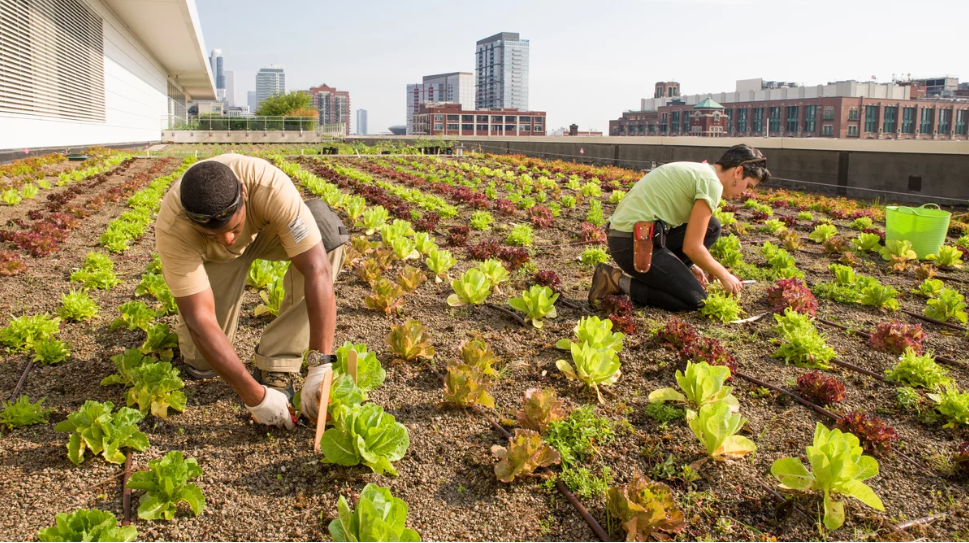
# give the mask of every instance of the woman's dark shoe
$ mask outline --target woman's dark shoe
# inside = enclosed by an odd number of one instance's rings
[[[601,300],[606,296],[621,292],[619,285],[619,281],[623,274],[622,270],[605,264],[599,264],[596,268],[594,274],[588,297],[589,304],[593,307],[597,307],[597,302]]]

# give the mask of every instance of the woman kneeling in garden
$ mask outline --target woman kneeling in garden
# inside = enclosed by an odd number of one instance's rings
[[[607,244],[619,269],[602,263],[596,268],[589,294],[591,306],[609,294],[627,293],[634,302],[673,311],[699,310],[706,296],[705,285],[712,278],[718,280],[727,292],[735,294],[742,290],[744,284],[713,258],[708,250],[720,236],[720,223],[712,214],[722,198],[737,199],[745,192],[770,179],[766,157],[757,149],[742,144],[730,147],[714,165],[689,162],[669,163],[656,168],[639,180],[619,204],[610,219]]]

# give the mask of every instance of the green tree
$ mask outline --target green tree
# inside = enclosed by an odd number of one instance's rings
[[[256,112],[256,116],[285,116],[296,110],[303,110],[312,109],[312,100],[309,94],[297,91],[292,91],[285,94],[277,94],[265,99],[260,105]]]

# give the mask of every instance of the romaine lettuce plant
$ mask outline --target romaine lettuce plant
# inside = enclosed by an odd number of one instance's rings
[[[84,461],[86,450],[96,456],[102,454],[107,462],[118,464],[123,463],[126,458],[122,450],[126,446],[142,453],[148,446],[148,437],[138,430],[137,424],[144,416],[136,410],[124,407],[113,413],[114,405],[110,402],[101,403],[89,400],[77,411],[68,415],[67,419],[57,424],[54,431],[71,434],[67,446],[69,459],[76,465]]]
[[[732,234],[720,237],[710,248],[711,255],[715,258],[725,267],[730,268],[734,267],[743,262],[743,255],[739,238]]]
[[[81,282],[85,289],[97,289],[108,290],[120,283],[120,279],[115,276],[113,263],[109,257],[103,253],[93,252],[89,252],[85,258],[85,262],[80,269],[72,273],[70,277],[70,282]]]
[[[892,269],[899,272],[904,271],[910,262],[917,259],[917,255],[913,249],[911,243],[906,240],[893,240],[886,242],[885,246],[879,250],[879,253],[885,261],[889,261]]]
[[[873,284],[864,288],[861,292],[861,297],[860,301],[861,305],[871,306],[876,308],[883,312],[886,312],[898,310],[899,304],[896,298],[897,294],[897,290],[893,287],[887,285]]]
[[[375,282],[381,278],[382,271],[380,267],[372,257],[368,259],[361,259],[353,264],[353,270],[357,277],[367,284],[372,286]]]
[[[492,365],[496,362],[494,353],[490,347],[486,344],[482,338],[478,335],[461,343],[460,348],[460,357],[464,363],[477,368],[486,375],[496,378],[498,374]]]
[[[936,279],[925,279],[914,292],[929,299],[938,297],[945,286],[942,280]]]
[[[405,292],[412,292],[427,280],[426,275],[418,269],[408,265],[400,272],[398,280],[398,285],[403,288]]]
[[[345,497],[341,495],[338,501],[338,518],[329,523],[328,528],[333,542],[381,541],[414,542],[421,541],[419,534],[413,530],[405,528],[408,511],[407,504],[401,499],[393,497],[389,490],[369,482],[363,489],[352,511]]]
[[[575,343],[581,344],[586,343],[596,348],[603,349],[611,349],[617,353],[621,351],[625,335],[618,332],[612,332],[613,324],[609,319],[602,320],[595,316],[580,318],[574,330],[576,339]],[[571,350],[572,341],[568,338],[563,338],[556,342],[556,348],[563,350]]]
[[[734,414],[730,405],[725,400],[704,404],[697,413],[688,409],[686,417],[692,431],[705,447],[709,456],[715,458],[721,456],[727,456],[737,458],[756,451],[756,445],[748,438],[736,435],[747,421],[738,414]]]
[[[561,463],[561,456],[556,450],[545,443],[540,434],[531,430],[515,429],[514,434],[509,440],[507,448],[496,445],[492,447],[492,452],[499,460],[494,469],[496,476],[501,482],[512,483],[516,477],[523,478],[531,476],[537,468]]]
[[[46,424],[48,421],[48,415],[53,411],[50,409],[45,409],[41,406],[47,397],[42,398],[35,403],[31,403],[27,395],[21,395],[16,402],[6,401],[3,402],[3,410],[0,414],[0,425],[4,425],[10,430],[21,427],[37,424]]]
[[[828,239],[837,235],[837,228],[831,224],[818,224],[808,236],[810,240],[820,244]]]
[[[871,488],[862,482],[878,474],[878,461],[862,454],[863,450],[857,437],[839,430],[829,430],[818,422],[812,446],[807,447],[806,454],[813,470],[809,472],[799,459],[791,457],[779,459],[772,464],[771,472],[780,482],[781,488],[799,491],[815,490],[823,493],[824,514],[823,521],[828,530],[836,530],[842,526],[845,519],[843,502],[837,500],[838,495],[850,496],[879,511],[885,511],[881,501]]]
[[[71,513],[60,513],[55,516],[55,526],[42,529],[37,532],[38,539],[42,542],[81,541],[105,541],[128,542],[134,541],[138,536],[136,526],[130,526],[119,527],[117,518],[113,513],[96,509],[80,509]]]
[[[947,269],[961,269],[963,252],[955,247],[942,245],[940,248],[938,254],[932,254],[927,256],[927,259],[935,262],[940,268]]]
[[[526,314],[526,320],[530,322],[536,328],[543,328],[543,318],[554,318],[558,315],[554,304],[560,296],[547,287],[543,287],[538,285],[532,285],[528,291],[523,291],[520,297],[509,300],[509,305],[513,308]]]
[[[509,232],[506,238],[506,243],[509,245],[523,247],[528,247],[532,245],[533,239],[533,229],[531,225],[525,224],[517,224]]]
[[[386,336],[386,341],[391,350],[398,358],[411,362],[424,358],[429,359],[434,356],[434,348],[430,344],[423,326],[417,320],[407,320],[404,324],[391,326],[391,332]]]
[[[425,260],[425,264],[427,265],[429,270],[435,274],[435,282],[442,282],[448,270],[456,264],[456,260],[449,250],[436,250],[431,252]]]
[[[247,273],[247,284],[258,290],[267,289],[276,277],[283,277],[287,271],[290,263],[287,261],[270,261],[255,259],[251,265]],[[139,295],[136,290],[136,295]]]
[[[143,415],[149,412],[153,415],[163,419],[167,418],[169,407],[180,412],[186,408],[186,397],[181,390],[185,386],[179,375],[179,371],[169,362],[151,362],[138,365],[129,371],[134,384],[128,389],[126,397],[128,406],[138,405],[139,410]]]
[[[48,365],[56,364],[65,361],[71,354],[65,343],[59,340],[52,339],[50,340],[34,342],[33,348],[34,354],[33,361]]]
[[[600,385],[607,386],[615,383],[621,375],[621,363],[616,352],[611,349],[598,349],[585,342],[581,345],[573,343],[570,348],[574,367],[567,360],[558,360],[555,365],[569,380],[579,380],[595,390],[600,404],[605,402],[599,389]]]
[[[671,535],[680,533],[686,528],[686,522],[683,513],[676,503],[673,492],[664,484],[650,481],[641,475],[636,475],[634,479],[626,485],[610,488],[607,493],[607,503],[610,514],[620,521],[627,534],[626,541],[648,541],[651,535],[655,535],[657,540],[666,540],[671,538],[664,534],[654,534],[654,532],[664,532]]]
[[[336,375],[348,374],[348,352],[353,349],[357,354],[357,369],[356,384],[364,391],[371,391],[382,385],[386,377],[386,371],[382,367],[375,353],[368,351],[365,344],[354,344],[347,340],[343,345],[335,350],[336,360],[333,365],[333,370]]]
[[[166,323],[157,323],[148,327],[146,339],[139,349],[142,354],[147,355],[157,355],[160,360],[169,361],[173,360],[173,349],[178,346],[178,338],[177,334],[171,331],[170,326]]]
[[[458,279],[451,282],[454,293],[447,298],[448,305],[455,307],[459,307],[467,305],[477,305],[483,303],[491,293],[489,280],[480,270],[473,268],[467,271]]]
[[[478,405],[494,409],[494,399],[488,392],[492,382],[478,367],[463,363],[453,363],[448,366],[445,381],[444,400],[448,403],[463,407]]]
[[[500,283],[509,281],[510,276],[508,271],[500,260],[493,258],[489,258],[477,266],[477,269],[483,273],[488,280],[491,289],[497,294],[501,294]]]
[[[138,517],[147,520],[171,520],[177,512],[177,504],[184,501],[188,504],[196,517],[205,508],[205,499],[199,487],[187,481],[202,475],[202,471],[195,458],[184,459],[182,451],[171,451],[162,458],[149,461],[147,471],[139,471],[132,474],[125,488],[146,491],[139,499]]]
[[[943,288],[937,297],[927,301],[927,306],[923,313],[929,317],[944,322],[948,322],[953,319],[964,324],[969,320],[965,311],[966,305],[964,301],[964,296],[954,289]]]
[[[12,317],[6,327],[0,329],[0,342],[7,346],[10,351],[23,352],[33,350],[35,343],[52,340],[59,331],[59,324],[61,320],[59,317],[51,317],[46,313],[29,316]]]
[[[562,401],[558,399],[555,390],[551,388],[543,389],[531,388],[525,391],[522,408],[516,414],[516,420],[522,428],[533,430],[542,435],[552,422],[564,420],[566,416]]]
[[[406,428],[395,420],[393,416],[384,412],[381,407],[371,403],[355,405],[347,410],[345,419],[336,427],[328,429],[322,436],[321,449],[325,457],[324,462],[348,466],[363,464],[369,467],[376,473],[387,473],[398,475],[392,463],[402,458],[409,445],[409,436]]]
[[[390,315],[401,308],[404,303],[404,290],[394,282],[384,278],[380,278],[372,284],[372,293],[364,299],[367,308],[378,311],[382,311],[386,315]]]
[[[720,402],[726,403],[734,413],[739,410],[739,403],[737,399],[731,392],[733,388],[724,384],[731,375],[729,368],[722,366],[712,366],[705,362],[697,363],[687,362],[685,373],[677,370],[675,376],[680,392],[673,388],[664,388],[656,390],[650,393],[648,399],[650,403],[659,403],[669,401],[685,404],[694,409],[698,409],[708,404]]]
[[[134,379],[130,371],[144,364],[155,362],[152,357],[143,355],[138,349],[126,349],[123,353],[112,356],[111,361],[115,364],[117,372],[103,379],[100,384],[104,386],[119,384],[127,386],[134,386]]]
[[[255,316],[269,315],[276,317],[279,313],[285,298],[285,283],[284,276],[278,275],[272,278],[266,290],[259,291],[259,295],[263,303],[257,305],[254,311]]]
[[[377,205],[368,208],[362,212],[362,221],[355,224],[355,226],[361,226],[366,228],[366,235],[369,236],[374,234],[380,227],[384,225],[389,216],[388,212],[384,207]]]

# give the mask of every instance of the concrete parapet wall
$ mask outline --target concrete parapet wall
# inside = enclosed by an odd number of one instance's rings
[[[321,142],[321,138],[313,131],[265,131],[253,129],[249,131],[241,130],[226,131],[222,130],[169,130],[162,131],[162,143],[247,143],[251,144],[268,143],[305,143],[309,144]]]

